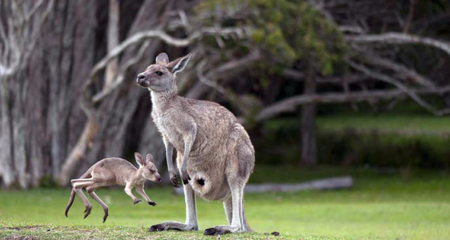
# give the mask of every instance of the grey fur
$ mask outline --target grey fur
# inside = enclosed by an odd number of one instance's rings
[[[153,157],[148,153],[145,160],[142,155],[136,152],[135,154],[135,158],[140,168],[137,168],[125,159],[117,158],[107,158],[100,161],[95,164],[90,168],[78,179],[72,179],[71,182],[73,187],[70,198],[65,210],[66,217],[68,216],[68,212],[73,203],[75,195],[78,194],[85,206],[85,218],[90,214],[92,207],[82,190],[85,189],[92,198],[100,204],[104,211],[103,223],[105,222],[108,216],[108,206],[96,195],[94,191],[101,187],[116,185],[120,185],[125,186],[125,191],[132,199],[134,204],[141,202],[132,192],[132,190],[135,186],[137,192],[146,200],[149,205],[155,206],[157,204],[150,199],[144,190],[144,184],[147,179],[156,182],[161,182],[161,177],[153,161]]]
[[[177,165],[180,170],[179,174],[184,185],[187,212],[186,223],[166,222],[151,227],[149,231],[157,231],[174,229],[179,230],[198,230],[194,192],[205,199],[223,201],[230,226],[218,226],[206,230],[205,234],[212,235],[250,231],[245,216],[243,202],[243,190],[254,167],[255,155],[254,148],[246,131],[233,114],[225,108],[213,102],[185,98],[177,95],[177,88],[175,78],[176,73],[183,70],[189,60],[191,54],[168,63],[167,54],[162,53],[156,58],[157,62],[138,75],[137,82],[141,87],[148,88],[151,93],[151,100],[153,104],[152,117],[161,134],[166,147],[167,162],[172,184],[177,187],[178,176],[172,163],[172,149],[175,148],[177,152]]]

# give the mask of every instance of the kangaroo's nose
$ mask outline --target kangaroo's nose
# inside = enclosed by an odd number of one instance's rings
[[[143,74],[139,74],[137,77],[136,81],[138,82],[136,83],[141,83],[144,79],[145,81],[145,75]]]

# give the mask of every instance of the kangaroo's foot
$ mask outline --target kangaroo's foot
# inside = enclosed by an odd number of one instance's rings
[[[105,209],[104,211],[103,222],[104,224],[106,220],[109,215],[108,213],[108,209]]]
[[[217,226],[215,227],[206,229],[204,232],[204,235],[222,235],[226,234],[233,233],[245,232],[246,231],[238,227],[228,226]]]
[[[175,222],[169,221],[167,222],[162,222],[164,223],[154,225],[149,228],[149,232],[166,231],[170,230],[183,231],[194,231],[198,230],[198,225],[181,223],[179,222]]]
[[[92,206],[86,206],[85,209],[84,214],[85,212],[84,218],[88,217],[90,215],[92,208]]]

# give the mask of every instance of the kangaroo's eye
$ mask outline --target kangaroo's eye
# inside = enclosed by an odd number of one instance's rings
[[[160,71],[156,71],[155,74],[159,75],[157,76],[162,76],[164,74]]]
[[[156,172],[154,170],[150,170],[151,175],[152,174]]]

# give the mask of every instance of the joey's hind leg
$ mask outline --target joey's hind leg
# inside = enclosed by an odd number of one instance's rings
[[[92,207],[92,206],[89,201],[84,194],[82,190],[82,188],[88,187],[92,185],[94,183],[91,181],[87,181],[89,182],[73,183],[73,188],[79,197],[80,197],[84,204],[85,208],[84,214],[85,212],[84,218],[86,218],[90,214]]]
[[[96,201],[97,201],[104,211],[103,223],[104,223],[109,215],[108,212],[109,211],[108,207],[98,196],[94,191],[99,187],[97,186],[91,186],[87,188],[86,189],[86,190],[91,197],[92,198]]]
[[[191,186],[188,183],[187,185],[183,185],[185,198],[186,208],[186,222],[184,223],[169,221],[154,225],[150,227],[149,232],[162,231],[172,230],[183,231],[187,231],[198,230],[197,216],[195,198],[195,194]]]

